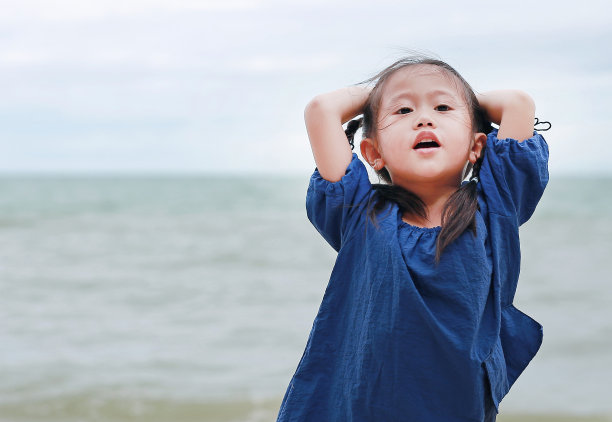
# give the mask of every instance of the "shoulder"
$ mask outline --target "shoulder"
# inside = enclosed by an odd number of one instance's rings
[[[339,250],[359,227],[364,223],[365,212],[373,191],[368,175],[367,169],[354,153],[351,162],[346,169],[345,174],[340,180],[333,182],[324,179],[316,169],[310,180],[306,200],[306,206],[308,218],[334,249]]]
[[[344,195],[347,190],[355,189],[360,187],[369,189],[371,186],[366,167],[354,152],[351,161],[347,167],[345,174],[340,180],[335,182],[329,181],[323,178],[318,169],[315,169],[310,179],[308,190],[309,194],[312,192],[318,192],[333,196]]]
[[[523,155],[528,156],[533,155],[548,159],[548,144],[542,135],[538,132],[534,130],[531,137],[522,141],[511,138],[502,138],[498,137],[498,129],[493,129],[487,136],[487,144],[486,146],[485,157],[494,158],[498,157],[501,155],[510,154],[514,156],[518,156]]]
[[[498,138],[498,129],[495,129],[487,135],[487,145],[485,151],[485,159],[498,161],[505,159],[503,158],[516,159],[524,159],[537,160],[541,163],[548,163],[548,144],[542,135],[538,132],[534,131],[531,137],[521,141],[511,138]]]
[[[536,132],[528,139],[521,142],[510,138],[501,139],[497,137],[497,129],[488,135],[486,148],[480,173],[480,179],[483,193],[487,199],[490,211],[498,214],[517,217],[520,224],[528,220],[535,208],[547,184],[549,176],[548,169],[548,160],[549,156],[547,143],[542,135]]]

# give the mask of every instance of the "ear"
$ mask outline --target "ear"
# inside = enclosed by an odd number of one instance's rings
[[[375,145],[373,140],[370,138],[365,138],[361,141],[360,146],[361,154],[365,159],[375,170],[379,170],[385,166],[384,160]]]
[[[474,140],[471,147],[469,156],[469,160],[471,164],[475,163],[481,155],[485,146],[486,146],[487,136],[485,133],[480,132],[475,134],[474,135]]]

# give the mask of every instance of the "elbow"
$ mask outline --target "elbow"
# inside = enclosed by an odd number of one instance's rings
[[[304,117],[307,122],[312,116],[324,113],[324,103],[320,96],[316,96],[308,102],[304,110]]]
[[[330,116],[333,116],[333,112],[326,101],[319,96],[315,97],[310,101],[309,101],[304,110],[304,119],[307,129],[318,126],[326,119],[330,118]]]
[[[532,97],[527,93],[523,91],[518,90],[514,92],[514,101],[513,99],[514,107],[517,109],[523,110],[523,111],[535,114],[535,107],[536,109],[535,103]]]
[[[317,97],[315,97],[308,102],[304,110],[304,116],[306,119],[308,115],[311,114],[312,114],[313,110],[317,108],[319,106]]]

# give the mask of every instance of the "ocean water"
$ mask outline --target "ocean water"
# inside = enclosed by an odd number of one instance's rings
[[[0,178],[0,421],[274,421],[283,394],[300,358],[333,265],[334,253],[305,218],[304,201],[309,174],[299,177],[110,176],[4,176]],[[515,305],[544,325],[544,343],[541,350],[501,404],[499,421],[612,421],[612,306],[612,178],[553,178],[534,216],[521,230],[523,265]]]

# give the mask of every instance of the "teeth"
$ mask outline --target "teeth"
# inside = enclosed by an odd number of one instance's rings
[[[418,143],[418,144],[425,143],[436,143],[437,145],[437,142],[432,139],[423,139],[423,140]]]

